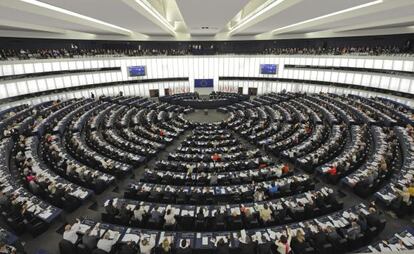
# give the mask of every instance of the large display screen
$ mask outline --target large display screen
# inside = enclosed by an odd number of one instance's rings
[[[132,66],[128,67],[128,72],[130,77],[145,76],[146,74],[146,67],[144,66]]]
[[[275,64],[261,64],[260,67],[260,74],[276,74],[277,72],[277,65]]]
[[[195,79],[194,82],[195,88],[213,88],[214,86],[214,80],[212,79]]]

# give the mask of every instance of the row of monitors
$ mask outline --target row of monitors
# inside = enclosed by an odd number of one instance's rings
[[[146,66],[131,66],[127,67],[129,77],[133,77],[146,76]],[[276,74],[277,72],[277,65],[275,64],[260,64],[260,74]],[[195,86],[198,87],[211,87],[213,86],[212,79],[196,79],[195,82]]]
[[[230,75],[238,70],[246,73],[257,72],[257,67],[261,64],[276,64],[282,66],[286,64],[293,65],[300,65],[346,67],[393,70],[400,71],[414,72],[414,60],[399,60],[379,59],[349,58],[342,57],[334,58],[324,58],[276,57],[221,57],[188,57],[152,58],[147,59],[143,58],[129,58],[113,60],[54,60],[29,63],[19,63],[9,64],[5,62],[0,63],[0,76],[17,75],[21,74],[68,70],[76,70],[115,67],[123,67],[126,69],[131,66],[146,66],[151,69],[153,74],[159,69],[165,72],[180,72],[197,71],[202,72],[209,69],[221,75]]]
[[[323,81],[335,83],[341,83],[366,86],[404,92],[414,94],[414,80],[407,77],[400,77],[385,75],[375,75],[352,72],[328,71],[323,71],[296,69],[287,69],[277,76],[280,78],[304,80]],[[89,85],[103,83],[124,81],[129,79],[120,72],[108,72],[104,73],[99,73],[75,75],[66,75],[55,77],[23,80],[16,82],[8,82],[0,83],[0,98],[5,98],[30,93],[76,86]]]

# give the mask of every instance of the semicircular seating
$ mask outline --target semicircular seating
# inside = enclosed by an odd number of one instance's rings
[[[1,148],[5,156],[1,161],[1,195],[6,194],[10,207],[1,206],[2,215],[13,230],[19,233],[29,231],[34,235],[47,231],[49,225],[59,217],[95,202],[94,219],[84,218],[72,225],[73,232],[83,235],[99,233],[98,239],[107,235],[115,244],[112,252],[117,253],[122,246],[133,240],[139,248],[145,238],[154,250],[166,238],[175,249],[185,239],[194,251],[215,253],[219,241],[234,249],[245,243],[247,234],[259,246],[277,241],[282,235],[292,234],[305,233],[303,245],[292,242],[293,253],[341,253],[365,248],[386,226],[382,210],[390,210],[402,217],[414,211],[408,189],[412,187],[412,160],[413,134],[411,108],[383,98],[368,98],[351,95],[287,93],[271,93],[246,101],[239,101],[217,110],[228,115],[227,120],[211,123],[199,123],[188,120],[190,111],[180,106],[139,97],[105,97],[93,99],[82,98],[13,107],[0,114],[0,126],[2,133]],[[63,242],[80,252],[86,248],[80,239],[75,244]],[[397,247],[374,244],[368,250]],[[371,198],[376,200],[376,204],[369,202]],[[100,214],[102,223],[95,216]]]

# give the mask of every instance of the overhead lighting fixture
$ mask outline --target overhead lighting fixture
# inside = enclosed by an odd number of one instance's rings
[[[269,0],[254,11],[249,14],[234,26],[230,28],[229,32],[227,33],[231,34],[233,33],[254,19],[261,15],[280,4],[286,0]]]
[[[35,6],[47,9],[57,12],[75,17],[81,19],[85,20],[102,25],[109,27],[128,33],[132,34],[133,32],[130,30],[111,24],[94,18],[77,13],[58,7],[45,3],[35,0],[20,0],[20,1],[28,4],[35,5]]]
[[[383,3],[383,0],[377,0],[375,1],[356,6],[346,9],[331,13],[321,16],[307,20],[303,21],[293,24],[280,28],[276,29],[271,31],[271,34],[274,34],[276,32],[287,29],[293,27],[305,24],[316,21],[334,16],[345,13],[353,11],[364,8],[382,3]]]
[[[175,29],[167,19],[162,15],[146,0],[135,0],[136,3],[141,6],[144,10],[150,14],[160,22],[171,32],[175,35],[176,33]]]

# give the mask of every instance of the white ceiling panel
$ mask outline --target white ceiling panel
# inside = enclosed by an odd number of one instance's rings
[[[145,17],[141,15],[127,5],[121,0],[43,0],[43,2],[81,14],[88,16],[119,26],[141,33],[151,35],[155,35],[164,34],[164,31]]]
[[[373,1],[371,0],[303,0],[300,4],[294,5],[286,10],[263,21],[258,23],[240,33],[253,34],[257,34],[266,32],[282,27],[309,19],[317,17],[338,11]]]
[[[223,28],[250,0],[177,0],[177,3],[186,22],[189,29],[192,34],[214,34]],[[202,27],[208,27],[212,29],[202,29]]]
[[[146,9],[135,2],[144,0],[29,0],[0,0],[0,24],[1,36],[18,37],[36,37],[70,39],[135,40],[143,39],[154,40],[234,40],[310,38],[374,35],[412,33],[414,29],[409,27],[414,25],[414,0],[383,0],[379,3],[371,4],[357,10],[349,11],[340,15],[323,16],[341,11],[364,4],[373,3],[375,0],[285,0],[279,3],[265,0],[145,0],[150,6]],[[44,6],[48,4],[85,16],[77,20],[76,15]],[[235,32],[225,28],[230,22],[232,26],[240,22],[244,27]],[[245,20],[239,18],[239,13],[245,13]],[[262,12],[266,7],[278,3],[266,11]],[[268,33],[276,29],[280,29],[275,34]],[[168,23],[174,27],[168,30]],[[315,19],[310,22],[303,22],[311,19]],[[171,36],[176,32],[176,36]]]
[[[39,25],[43,26],[52,27],[60,29],[65,29],[83,32],[91,33],[104,34],[108,34],[108,31],[101,30],[94,28],[89,27],[64,21],[57,19],[52,18],[45,16],[30,13],[11,8],[0,6],[0,18],[5,20],[16,21],[24,23]]]
[[[389,20],[409,16],[407,17],[412,17],[414,13],[414,4],[413,7],[404,7],[373,13],[347,19],[341,20],[337,22],[334,22],[312,27],[312,28],[304,30],[297,30],[298,33],[311,32],[325,30],[345,27],[359,25],[367,25],[371,23],[373,24],[380,21]],[[402,22],[402,24],[407,23],[413,23],[411,22]],[[375,25],[372,26],[375,27]]]

